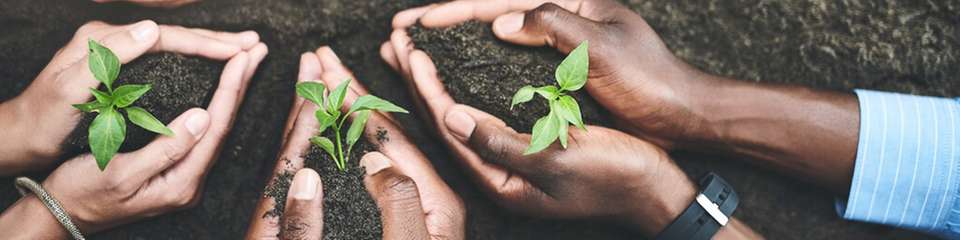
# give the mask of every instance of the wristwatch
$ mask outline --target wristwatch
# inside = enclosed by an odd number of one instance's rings
[[[732,186],[730,185],[717,174],[711,172],[702,177],[699,183],[701,190],[694,200],[685,211],[659,234],[655,239],[660,240],[704,240],[711,239],[720,229],[728,223],[729,217],[737,207],[739,200],[737,195]]]

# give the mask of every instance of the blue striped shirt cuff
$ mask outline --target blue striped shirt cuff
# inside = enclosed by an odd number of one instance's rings
[[[957,185],[960,183],[958,137],[960,111],[957,100],[863,90],[855,90],[859,100],[861,121],[856,161],[850,192],[846,201],[838,200],[837,210],[845,219],[883,224],[925,232],[949,239],[960,239],[960,204]]]

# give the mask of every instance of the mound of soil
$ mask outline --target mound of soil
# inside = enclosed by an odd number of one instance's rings
[[[323,186],[324,200],[324,229],[323,238],[331,240],[340,239],[360,239],[365,240],[380,239],[382,235],[382,227],[379,208],[366,189],[364,183],[365,170],[358,164],[362,156],[368,152],[375,150],[376,146],[372,144],[365,138],[361,138],[349,154],[345,171],[337,168],[332,157],[315,145],[311,147],[305,158],[305,167],[316,170],[320,175]],[[274,209],[267,212],[265,216],[282,216],[287,195],[294,173],[285,171],[277,174],[276,179],[264,191],[264,198],[273,198],[277,204]],[[326,133],[326,137],[333,139],[333,133]],[[346,129],[342,134],[346,135]]]
[[[218,84],[220,75],[225,63],[194,57],[188,57],[171,53],[160,53],[141,57],[124,65],[114,87],[121,86],[125,84],[152,84],[152,89],[131,105],[144,108],[162,122],[167,124],[184,112],[192,108],[206,108],[212,98]],[[91,152],[87,139],[89,126],[97,114],[88,112],[82,118],[78,125],[64,142],[61,148],[65,159],[71,158],[81,153]],[[158,135],[130,123],[128,119],[127,134],[124,143],[120,148],[121,152],[133,151],[142,148]],[[106,87],[101,84],[99,89],[105,91]]]

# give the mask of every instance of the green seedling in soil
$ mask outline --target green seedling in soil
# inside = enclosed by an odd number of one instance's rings
[[[589,65],[588,48],[588,41],[583,41],[560,63],[555,72],[557,86],[552,85],[539,87],[525,86],[518,90],[512,98],[511,109],[518,104],[531,101],[536,94],[548,100],[550,110],[548,115],[537,120],[532,129],[532,135],[530,144],[523,154],[527,155],[539,152],[548,147],[558,138],[564,150],[567,146],[568,134],[568,124],[573,124],[581,129],[585,130],[579,105],[575,99],[567,94],[580,89],[586,84]]]
[[[325,95],[326,86],[318,82],[304,82],[296,84],[296,93],[315,104],[320,108],[314,113],[319,123],[317,136],[312,137],[310,141],[321,148],[333,158],[337,167],[342,171],[346,171],[346,162],[350,159],[348,155],[361,136],[367,121],[372,111],[409,113],[404,109],[399,107],[390,102],[372,95],[364,95],[355,100],[346,113],[341,112],[348,87],[352,79],[347,79],[330,91],[329,95]],[[345,125],[347,117],[355,113],[354,118],[346,133],[346,139],[341,138],[341,130]],[[331,129],[336,137],[332,140],[322,136],[326,129]],[[344,149],[344,142],[347,147]]]
[[[102,172],[113,156],[117,153],[125,138],[126,132],[126,120],[120,112],[124,111],[131,122],[149,131],[168,136],[172,136],[174,133],[149,112],[140,107],[132,106],[134,102],[151,89],[151,85],[147,84],[143,85],[133,84],[123,85],[113,88],[113,84],[119,74],[121,65],[117,56],[109,49],[90,39],[88,43],[89,53],[88,60],[89,69],[95,78],[106,86],[106,92],[91,88],[90,89],[96,100],[86,103],[72,105],[85,113],[98,113],[88,129],[88,143],[99,167]]]

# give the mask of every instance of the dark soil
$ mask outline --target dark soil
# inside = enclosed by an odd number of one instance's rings
[[[451,96],[458,102],[465,103],[504,119],[507,124],[521,132],[529,133],[536,120],[548,114],[549,108],[546,100],[537,96],[534,101],[518,105],[511,110],[510,105],[513,94],[524,86],[531,85],[536,87],[557,84],[554,77],[554,69],[565,57],[555,50],[546,48],[530,48],[513,45],[497,40],[488,26],[478,22],[470,22],[450,28],[433,30],[420,27],[413,27],[408,31],[417,48],[426,51],[435,61],[439,74],[444,77],[444,84]],[[582,90],[571,94],[580,104],[584,120],[588,124],[596,124],[609,121],[605,116],[604,109]]]
[[[118,78],[114,84],[114,88],[127,84],[152,84],[152,89],[131,105],[144,108],[162,122],[168,124],[183,112],[192,108],[206,108],[210,101],[219,81],[219,77],[223,69],[224,63],[193,57],[185,57],[181,55],[169,53],[164,53],[144,56],[124,65]],[[79,124],[66,140],[63,145],[64,159],[69,159],[81,153],[90,152],[87,139],[88,133],[87,129],[95,117],[95,113],[84,114]],[[154,139],[158,135],[132,124],[128,119],[127,136],[119,151],[124,152],[140,149]],[[99,90],[106,90],[105,86],[101,84]]]
[[[233,129],[216,164],[208,175],[200,206],[131,224],[91,236],[96,239],[240,239],[244,234],[254,206],[275,163],[285,121],[294,92],[299,54],[329,44],[373,93],[413,110],[403,83],[379,58],[379,43],[389,38],[391,17],[398,10],[425,4],[419,0],[276,0],[210,0],[173,10],[143,8],[122,4],[97,5],[88,1],[26,0],[0,1],[0,24],[4,29],[0,42],[0,101],[12,98],[25,88],[80,25],[93,19],[123,24],[146,18],[162,23],[231,31],[256,30],[271,49],[254,78]],[[816,0],[774,1],[752,0],[627,0],[657,31],[675,54],[706,71],[749,81],[787,83],[839,90],[865,88],[942,96],[960,96],[960,87],[954,78],[960,75],[960,14],[960,1],[838,1]],[[770,239],[923,239],[922,235],[875,225],[842,221],[833,210],[833,195],[802,182],[726,158],[676,152],[675,159],[693,177],[708,171],[717,171],[738,188],[743,203],[735,215]],[[413,114],[397,116],[440,173],[464,200],[468,209],[468,239],[619,239],[636,238],[628,231],[602,222],[541,220],[515,215],[499,208],[466,179],[463,172],[438,141],[429,136],[427,126]],[[472,79],[481,83],[472,91],[470,87],[451,89],[458,99],[513,122],[518,129],[529,129],[531,118],[511,114],[530,111],[534,117],[543,113],[542,102],[533,101],[508,112],[509,96],[523,84],[552,84],[552,69],[561,57],[549,50],[505,47],[480,31],[460,34],[477,45],[457,44],[461,50],[496,49],[508,59],[464,59],[431,51],[438,63],[449,67],[448,61],[493,61],[509,65],[494,67],[475,62],[476,68],[460,68],[461,72],[446,72],[443,77],[452,82],[452,75],[478,75]],[[363,195],[334,196],[328,191],[325,199],[327,226],[356,224],[361,218],[375,216]],[[362,193],[360,169],[354,168],[345,175],[337,175],[329,159],[309,160],[320,171],[327,191],[339,188]],[[18,197],[9,178],[0,178],[0,206],[10,206]],[[339,239],[355,239],[347,232],[374,229],[360,224],[352,229],[324,230]],[[584,107],[590,122],[603,124],[603,112],[594,107]],[[503,89],[492,91],[494,78]],[[356,236],[376,236],[375,232],[362,232]],[[581,105],[589,105],[589,98],[581,98]],[[525,57],[521,52],[537,53]]]

